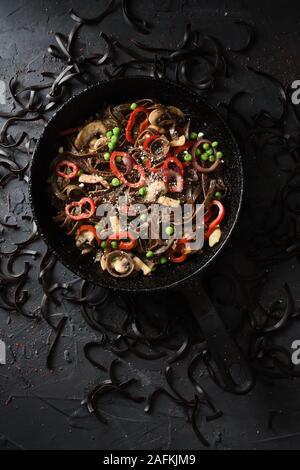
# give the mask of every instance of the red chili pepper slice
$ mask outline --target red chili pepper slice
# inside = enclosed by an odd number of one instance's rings
[[[141,124],[139,129],[139,133],[143,132],[148,127],[150,123],[149,124],[148,116]],[[149,116],[149,113],[148,114]]]
[[[124,156],[128,155],[124,152],[120,152],[116,151],[111,154],[110,163],[110,168],[113,174],[118,178],[119,178],[122,183],[131,188],[138,188],[144,185],[146,176],[145,175],[145,171],[142,165],[137,164],[133,166],[133,170],[135,170],[139,172],[140,178],[138,182],[133,183],[128,181],[125,177],[125,176],[120,170],[117,166],[116,159],[119,156]]]
[[[140,165],[138,164],[133,166],[133,170],[135,170],[139,173],[140,177],[139,181],[135,183],[130,182],[125,178],[124,174],[120,174],[119,176],[122,183],[131,188],[137,188],[142,187],[145,183],[146,178],[144,168]]]
[[[143,149],[146,151],[150,150],[149,149],[149,145],[153,140],[157,139],[158,135],[157,134],[153,134],[155,135],[152,135],[145,140],[143,144]]]
[[[169,258],[171,262],[176,263],[181,263],[185,261],[188,255],[182,251],[185,249],[186,245],[189,241],[185,239],[181,239],[177,241],[175,249],[170,249],[169,254]]]
[[[212,207],[213,206],[217,206],[219,210],[217,217],[210,223],[207,230],[205,234],[205,239],[207,240],[213,232],[217,226],[221,223],[224,218],[225,214],[225,209],[223,205],[220,201],[216,200],[213,200],[210,205],[209,209],[209,213]]]
[[[129,251],[133,249],[136,246],[137,242],[136,238],[129,232],[121,232],[112,235],[108,237],[108,242],[110,242],[113,240],[117,240],[124,239],[119,242],[119,249],[122,250]],[[124,240],[129,238],[129,241]]]
[[[101,241],[98,236],[95,227],[91,225],[82,225],[77,231],[77,233],[78,235],[82,233],[82,232],[89,231],[91,232],[98,243],[102,242]]]
[[[69,204],[65,207],[65,212],[67,216],[71,219],[76,221],[90,218],[95,212],[96,210],[95,204],[92,198],[88,197],[84,197],[79,201],[74,201]],[[90,205],[90,209],[89,211],[85,211],[80,214],[76,215],[73,215],[70,210],[76,207],[80,207],[80,210],[86,204]]]
[[[118,151],[114,151],[111,155],[110,160],[110,168],[112,172],[116,177],[121,178],[119,177],[123,174],[117,165],[116,159],[118,156],[125,157],[129,155],[125,152]]]
[[[78,174],[79,169],[77,165],[72,162],[65,160],[62,161],[57,163],[56,168],[56,172],[57,176],[64,177],[62,178],[69,179],[74,179]],[[67,173],[64,171],[61,170],[66,167],[67,167],[67,169],[71,169],[71,172]]]
[[[169,157],[168,156],[164,162],[163,167],[163,168],[168,169],[169,169],[170,164],[175,164],[179,170],[180,174],[183,175],[184,171],[183,165],[178,158],[174,156],[175,157],[170,156]]]
[[[132,135],[132,130],[135,124],[136,118],[139,113],[143,113],[146,115],[146,119],[141,124],[139,128],[139,133],[143,131],[147,126],[146,120],[148,123],[148,121],[149,111],[144,107],[138,107],[131,113],[126,129],[126,137],[127,141],[133,144],[135,143],[135,141]]]

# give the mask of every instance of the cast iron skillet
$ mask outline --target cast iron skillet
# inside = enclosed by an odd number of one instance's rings
[[[180,289],[179,284],[200,272],[216,257],[229,238],[237,220],[241,204],[243,189],[243,175],[241,157],[238,147],[229,129],[216,111],[189,89],[170,82],[141,76],[116,79],[108,82],[101,82],[89,87],[70,99],[55,113],[46,126],[37,144],[32,160],[30,180],[30,195],[33,213],[40,234],[46,243],[64,265],[79,276],[93,283],[109,289],[131,292],[154,291],[170,288]],[[142,98],[156,98],[159,102],[179,107],[191,117],[194,128],[203,130],[208,138],[220,141],[226,157],[225,173],[224,178],[229,189],[226,201],[226,220],[223,226],[221,242],[203,253],[192,257],[185,264],[160,268],[150,277],[137,276],[120,280],[100,271],[92,256],[82,256],[76,248],[72,237],[68,237],[52,220],[55,211],[50,202],[47,192],[47,181],[50,163],[62,143],[59,137],[59,131],[76,126],[85,119],[99,111],[104,103],[113,103],[132,102]],[[201,287],[196,291],[185,281],[184,293],[208,343],[209,348],[227,389],[235,393],[244,393],[250,389],[253,384],[252,374],[243,356]]]

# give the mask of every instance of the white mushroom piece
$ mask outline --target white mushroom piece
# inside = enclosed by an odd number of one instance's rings
[[[186,139],[184,135],[182,135],[177,138],[175,138],[170,142],[170,146],[172,147],[176,147],[185,145]]]
[[[181,126],[185,124],[186,118],[183,112],[179,108],[172,106],[165,107],[167,106],[157,105],[149,115],[149,120],[150,124],[156,126],[161,127],[165,129],[173,125],[177,125]]]
[[[148,275],[151,273],[151,269],[150,266],[146,265],[141,259],[135,256],[133,259],[134,267],[137,271],[141,270],[142,271],[144,275]]]
[[[93,121],[83,127],[76,137],[74,144],[77,149],[80,150],[88,146],[95,137],[99,137],[99,139],[106,139],[105,135],[107,130],[105,126],[102,121]],[[93,146],[95,146],[95,141],[93,141]]]
[[[76,235],[76,247],[81,250],[82,255],[83,254],[87,254],[91,252],[92,250],[92,245],[94,240],[94,236],[93,233],[89,230],[85,230],[80,233]]]
[[[113,276],[121,278],[122,277],[126,277],[130,275],[133,271],[135,267],[132,257],[128,253],[118,250],[108,253],[105,257],[105,262],[107,271]],[[102,261],[101,265],[103,268],[104,264]]]
[[[166,196],[160,196],[158,200],[158,203],[165,206],[172,207],[179,207],[180,205],[180,200],[171,198]]]
[[[82,174],[79,178],[79,183],[93,184],[97,184],[99,183],[104,187],[108,189],[110,188],[110,186],[108,182],[101,176],[100,175],[96,175]]]
[[[220,241],[222,233],[220,228],[218,226],[211,234],[208,241],[209,243],[209,247],[213,247],[215,245]]]

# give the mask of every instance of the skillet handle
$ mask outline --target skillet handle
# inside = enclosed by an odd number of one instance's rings
[[[236,394],[245,394],[249,392],[255,384],[255,378],[252,371],[241,350],[225,326],[203,288],[198,287],[198,291],[187,286],[179,290],[187,299],[191,311],[200,328],[207,343],[210,352],[227,391]]]

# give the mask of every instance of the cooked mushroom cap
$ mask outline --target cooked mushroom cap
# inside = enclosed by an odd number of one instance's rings
[[[149,121],[151,125],[158,126],[163,128],[170,125],[175,124],[184,124],[185,120],[185,116],[183,112],[179,109],[173,106],[166,107],[161,105],[159,105],[150,113],[149,117]]]
[[[106,257],[106,261],[107,269],[110,274],[115,277],[125,277],[130,275],[134,269],[134,264],[131,256],[127,253],[119,250],[114,251],[109,253]]]
[[[88,230],[82,232],[77,236],[76,237],[76,247],[79,248],[80,248],[87,244],[92,244],[94,237],[94,236],[92,232]]]
[[[87,146],[92,139],[96,136],[105,134],[107,129],[106,128],[102,121],[93,121],[82,128],[80,132],[78,134],[76,138],[74,143],[76,148],[79,150]]]

